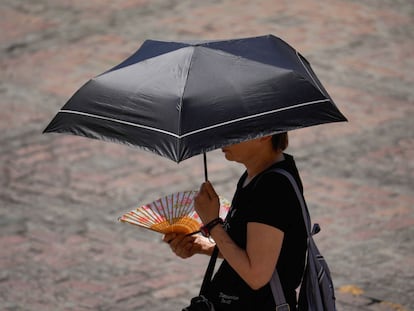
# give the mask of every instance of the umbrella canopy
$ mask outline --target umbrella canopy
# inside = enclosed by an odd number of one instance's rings
[[[120,64],[89,81],[76,92],[53,119],[43,132],[61,132],[137,146],[179,162],[192,156],[231,144],[266,135],[331,122],[346,121],[314,73],[306,59],[284,41],[272,35],[256,37],[218,41],[170,42],[148,40],[131,56]]]

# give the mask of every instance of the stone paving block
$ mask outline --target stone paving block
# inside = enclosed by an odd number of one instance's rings
[[[25,85],[26,87],[39,88],[43,91],[51,94],[69,98],[74,92],[79,87],[93,77],[114,66],[121,60],[126,58],[128,50],[121,50],[127,46],[122,38],[112,35],[99,36],[82,41],[75,42],[68,46],[57,48],[55,47],[34,52],[29,59],[25,55],[5,60],[0,63],[0,67],[4,70],[3,72],[10,80],[15,81],[21,86]],[[109,42],[120,48],[113,50],[101,49]],[[99,72],[94,71],[94,68],[101,68]],[[30,67],[30,75],[25,74]]]
[[[31,32],[36,31],[41,31],[54,26],[50,21],[39,15],[33,15],[29,13],[25,13],[17,10],[13,8],[6,7],[5,5],[1,5],[0,7],[2,11],[2,18],[0,22],[0,26],[3,30],[0,39],[0,45],[3,49],[7,49],[10,51],[17,47],[18,43],[13,44],[13,42],[18,42],[26,36],[30,35]],[[19,43],[23,45],[25,43]]]

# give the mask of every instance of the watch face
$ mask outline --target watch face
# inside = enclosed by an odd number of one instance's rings
[[[209,237],[209,232],[208,228],[207,228],[204,226],[203,225],[200,229],[201,234],[205,237]]]

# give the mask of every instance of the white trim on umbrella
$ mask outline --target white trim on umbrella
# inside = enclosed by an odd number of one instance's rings
[[[180,136],[171,132],[156,128],[130,122],[117,119],[98,115],[94,114],[71,110],[69,110],[63,109],[58,112],[60,113],[64,113],[75,114],[94,118],[106,120],[118,123],[132,126],[141,128],[158,132],[172,136],[178,138],[180,138]]]
[[[287,107],[280,108],[247,116],[231,120],[213,125],[189,132],[180,136],[180,138],[188,136],[211,129],[230,124],[245,120],[251,119],[262,116],[275,113],[292,109],[311,105],[331,101],[328,99],[322,99],[324,100],[320,100],[303,103]]]
[[[98,115],[89,113],[72,110],[68,110],[64,109],[60,110],[59,113],[67,113],[80,115],[95,118],[132,126],[149,130],[169,135],[179,139],[195,134],[215,128],[238,122],[263,116],[284,111],[302,107],[307,106],[318,104],[331,101],[328,99],[324,99],[322,100],[317,100],[286,107],[276,109],[255,114],[231,120],[213,125],[202,128],[180,135],[167,131],[157,128],[135,123],[117,119]]]

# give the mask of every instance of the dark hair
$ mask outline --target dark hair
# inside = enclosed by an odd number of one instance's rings
[[[282,132],[284,133],[280,133],[272,135],[272,145],[274,150],[285,150],[288,146],[288,133],[286,132]]]

